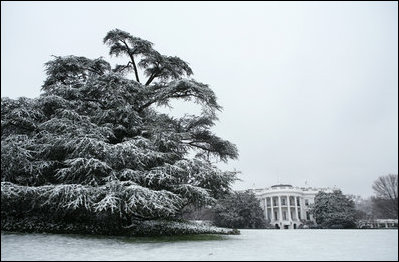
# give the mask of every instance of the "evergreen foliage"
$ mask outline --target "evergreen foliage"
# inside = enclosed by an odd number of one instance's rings
[[[102,58],[92,59],[75,56],[55,57],[45,64],[47,77],[44,82],[41,97],[11,99],[4,96],[1,100],[1,219],[36,217],[46,214],[44,219],[58,221],[75,221],[91,223],[101,223],[108,221],[126,226],[137,220],[172,219],[187,205],[199,206],[211,203],[230,191],[230,186],[236,178],[236,172],[220,171],[213,162],[237,158],[238,152],[235,145],[215,135],[210,129],[217,119],[216,113],[221,110],[214,93],[207,85],[187,77],[193,74],[188,64],[179,58],[161,55],[153,48],[153,44],[116,28],[109,32],[103,40],[110,48],[110,55],[127,56],[129,62],[125,65],[118,65],[114,68]],[[191,115],[177,118],[156,111],[156,106],[169,104],[174,99],[182,99],[200,104],[203,110],[200,116]],[[139,81],[138,72],[141,68],[148,79],[144,85]],[[131,80],[125,75],[129,72],[134,72],[135,80]],[[195,158],[189,157],[193,151],[197,153]]]
[[[250,229],[259,228],[266,228],[267,223],[263,215],[263,211],[260,206],[258,201],[253,193],[247,191],[245,192],[235,192],[229,195],[218,201],[218,203],[215,208],[214,224],[218,226],[230,228],[252,228]]]
[[[335,190],[331,193],[327,193],[320,191],[315,197],[315,201],[312,207],[311,206],[311,211],[315,217],[316,223],[324,228],[356,228],[356,220],[357,214],[354,202],[343,194],[340,190]]]

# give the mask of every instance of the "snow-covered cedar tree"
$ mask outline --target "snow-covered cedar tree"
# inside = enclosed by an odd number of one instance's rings
[[[193,73],[188,64],[177,57],[162,55],[153,49],[153,44],[116,28],[106,34],[104,42],[109,48],[109,55],[125,57],[127,61],[125,65],[117,65],[113,68],[102,58],[92,59],[76,56],[55,57],[44,65],[47,76],[44,82],[41,96],[32,99],[23,97],[16,99],[1,97],[1,218],[25,218],[31,216],[41,216],[59,221],[96,223],[100,221],[111,221],[127,226],[134,220],[174,219],[186,205],[200,206],[209,204],[230,191],[231,184],[236,178],[236,172],[222,171],[216,167],[215,162],[238,158],[238,152],[235,145],[215,135],[211,130],[217,119],[216,114],[221,108],[213,91],[205,84],[198,82],[190,77]],[[187,115],[178,118],[157,112],[157,106],[169,106],[173,98],[198,103],[202,109],[201,115]],[[139,70],[146,77],[145,81],[139,79]]]
[[[250,229],[259,228],[265,228],[267,224],[266,220],[264,219],[263,212],[259,203],[255,196],[252,192],[246,191],[244,192],[234,192],[225,196],[219,200],[214,210],[215,213],[214,218],[214,224],[218,226],[230,228],[252,228]]]
[[[331,193],[319,192],[315,197],[315,201],[311,208],[311,211],[315,218],[317,224],[325,228],[356,228],[356,221],[357,213],[355,207],[354,201],[342,194],[341,190],[335,190]]]

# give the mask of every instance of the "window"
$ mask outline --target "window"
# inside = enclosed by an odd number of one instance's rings
[[[308,206],[309,206],[309,200],[307,199],[305,199],[305,205]]]
[[[283,220],[287,220],[287,215],[286,211],[283,211]]]
[[[282,198],[281,200],[281,204],[283,205],[287,205],[286,204],[285,198]]]
[[[277,212],[276,210],[274,213],[274,218],[277,220],[278,219]]]
[[[308,211],[306,213],[306,219],[309,220],[310,220],[310,215]]]

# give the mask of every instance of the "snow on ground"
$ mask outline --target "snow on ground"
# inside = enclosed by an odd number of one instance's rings
[[[191,241],[187,240],[169,241],[147,238],[138,238],[72,235],[42,234],[1,233],[1,260],[309,260],[385,260],[398,261],[398,230],[241,230],[241,235],[234,235],[222,236],[216,239]]]

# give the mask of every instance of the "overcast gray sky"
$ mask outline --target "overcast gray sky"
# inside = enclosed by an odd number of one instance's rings
[[[240,169],[242,181],[235,184],[233,189],[260,188],[281,182],[299,186],[309,185],[319,187],[340,187],[345,194],[373,195],[371,184],[379,176],[398,172],[398,2],[390,2],[9,2],[1,1],[1,96],[15,98],[20,96],[37,97],[45,77],[43,64],[51,59],[51,55],[77,55],[92,58],[102,56],[109,60],[108,51],[102,40],[108,31],[117,28],[154,43],[154,48],[163,54],[177,56],[190,63],[196,80],[211,85],[224,109],[214,130],[220,136],[236,144],[240,154],[239,160],[219,165],[224,169]],[[178,103],[172,113],[197,111],[192,105]]]

